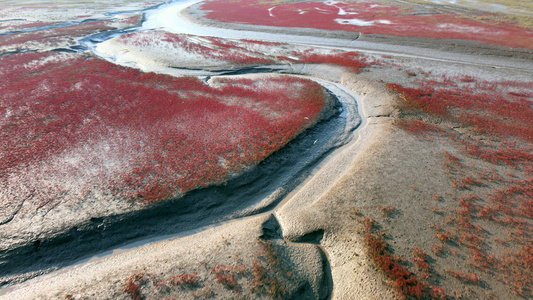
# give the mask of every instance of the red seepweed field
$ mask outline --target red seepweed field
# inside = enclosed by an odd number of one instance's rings
[[[19,19],[2,21],[6,38],[0,44],[0,165],[0,299],[7,286],[7,297],[84,298],[278,298],[486,299],[525,299],[533,297],[533,89],[529,57],[532,47],[533,32],[508,9],[508,15],[483,13],[458,4],[408,0],[272,1],[206,0],[184,9],[182,17],[205,23],[205,34],[219,34],[213,27],[247,31],[246,36],[264,38],[278,33],[299,35],[292,41],[281,34],[271,42],[167,32],[172,24],[146,30],[140,23],[151,18],[150,11],[127,11],[100,18],[85,15],[86,20],[41,27],[26,24],[30,30],[9,32]],[[52,275],[39,275],[100,251],[115,248],[112,255],[101,254]],[[162,5],[157,8],[177,16],[174,5]],[[241,24],[284,26],[276,29]],[[204,17],[240,25],[205,21]],[[296,42],[309,33],[309,42]],[[304,30],[300,28],[316,28],[336,31]]]
[[[334,30],[339,30],[398,36],[471,40],[500,45],[514,47],[533,48],[533,31],[508,21],[499,20],[496,16],[486,13],[478,13],[468,16],[448,11],[436,11],[420,12],[407,5],[400,6],[400,3],[393,5],[370,1],[314,1],[271,3],[259,0],[245,1],[233,1],[211,0],[204,3],[201,7],[206,13],[206,18],[227,22],[261,25],[291,27],[301,27]]]
[[[446,294],[456,297],[470,293],[470,287],[492,288],[503,283],[513,296],[529,298],[533,295],[533,253],[531,233],[533,229],[533,105],[533,85],[529,82],[502,81],[490,82],[467,76],[433,79],[420,79],[418,87],[413,88],[389,83],[388,88],[401,95],[404,114],[397,124],[400,128],[429,141],[440,141],[442,165],[450,182],[452,192],[445,195],[435,193],[427,208],[435,214],[430,227],[435,233],[431,259],[413,257],[413,262],[417,267],[415,272],[423,283],[416,293],[412,292],[413,283],[401,281],[406,277],[390,270],[389,275],[403,293],[420,298],[429,293],[439,291],[440,299],[446,299]],[[462,283],[462,290],[445,290],[440,287],[437,278],[443,274],[448,275]],[[382,244],[369,243],[368,247],[373,259],[379,263],[388,252],[382,250],[384,241],[380,240]],[[372,225],[367,225],[365,232],[368,240],[378,239],[372,233]]]
[[[31,203],[35,209],[54,206],[63,201],[83,201],[101,194],[115,196],[147,203],[163,200],[202,186],[221,183],[244,169],[257,163],[281,147],[303,130],[315,123],[326,103],[326,94],[318,83],[290,76],[276,76],[254,79],[218,79],[215,88],[194,77],[178,78],[121,67],[99,59],[72,54],[23,53],[0,57],[0,74],[4,79],[0,84],[0,205],[5,209],[0,221],[5,223],[24,202]]]

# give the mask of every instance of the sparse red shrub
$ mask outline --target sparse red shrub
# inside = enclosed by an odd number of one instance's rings
[[[464,282],[472,284],[476,284],[480,281],[479,280],[476,274],[472,272],[466,273],[461,272],[459,271],[455,271],[451,270],[450,273],[452,276]]]
[[[442,255],[444,246],[444,244],[440,243],[434,243],[431,250],[433,254],[438,256]]]
[[[495,265],[496,261],[495,257],[492,255],[483,251],[478,250],[473,248],[472,253],[472,264],[477,267],[481,269],[486,271],[488,270]]]
[[[141,14],[135,15],[119,21],[128,24],[135,25],[140,24],[138,23],[142,21],[142,15]]]
[[[173,285],[183,285],[181,284],[189,285],[193,285],[197,283],[198,279],[198,275],[197,271],[192,273],[179,274],[169,278],[169,283]]]
[[[394,213],[396,211],[395,207],[390,205],[386,206],[378,205],[378,208],[384,216],[389,217],[391,217]]]
[[[373,232],[375,220],[365,217],[360,220],[363,225],[363,230],[364,238],[370,257],[378,269],[383,272],[394,282],[394,286],[404,295],[421,299],[426,292],[427,288],[427,284],[421,281],[411,272],[404,266],[399,263],[399,259],[393,256],[389,250],[388,246],[383,237],[378,235]]]
[[[483,181],[477,179],[470,175],[467,175],[465,178],[461,179],[461,187],[466,188],[469,186],[481,186],[485,185],[483,182]]]
[[[125,292],[129,295],[130,295],[133,300],[139,300],[142,298],[141,291],[141,285],[144,281],[145,279],[144,274],[138,273],[137,274],[131,275],[128,279],[125,286],[124,291]]]
[[[432,286],[430,290],[430,295],[432,299],[441,300],[446,300],[447,298],[447,296],[445,291],[443,288],[435,286]]]
[[[448,231],[444,232],[435,232],[436,237],[440,240],[444,242],[449,241],[451,237],[450,236],[450,232]]]
[[[414,262],[418,269],[421,273],[421,277],[426,279],[430,277],[431,277],[429,264],[427,262],[427,254],[421,249],[417,247],[411,249],[412,253],[413,253],[412,260]]]
[[[470,83],[472,82],[474,82],[477,80],[474,77],[470,76],[464,76],[458,79],[460,80],[458,81]]]
[[[426,112],[437,115],[443,115],[447,114],[446,102],[441,101],[441,98],[446,95],[442,92],[432,87],[427,85],[420,88],[407,88],[395,83],[387,83],[386,86],[392,91],[399,93],[406,106],[410,108],[418,108]]]
[[[254,258],[252,266],[252,270],[253,272],[254,278],[252,281],[252,289],[255,289],[259,287],[263,283],[265,278],[266,278],[268,270],[265,268],[257,258]]]
[[[441,82],[435,82],[421,81],[419,88],[406,88],[396,84],[386,84],[390,89],[400,94],[406,106],[411,109],[415,108],[437,116],[444,117],[474,126],[475,129],[481,132],[506,136],[511,135],[533,141],[533,127],[529,125],[533,117],[533,110],[529,101],[522,98],[511,100],[505,98],[501,92],[497,93],[491,92],[496,88],[500,87],[476,82],[478,93],[472,89],[460,87],[453,83],[447,83],[450,79],[445,79]],[[512,162],[508,157],[513,157],[521,161],[532,159],[531,154],[511,147],[501,152],[486,152],[489,150],[472,144],[468,144],[467,151],[476,156],[481,156],[495,160],[501,160],[507,163]],[[507,118],[502,122],[502,117]],[[460,109],[456,113],[455,108]]]
[[[451,154],[447,151],[444,150],[443,153],[446,159],[451,162],[455,165],[457,166],[461,166],[462,164],[457,156]]]
[[[466,232],[465,232],[461,234],[458,240],[459,243],[470,247],[472,248],[476,248],[476,249],[480,247],[481,239],[478,235]]]
[[[430,205],[429,210],[432,212],[436,214],[443,215],[444,213],[444,211],[442,209],[434,207],[435,206],[431,206]]]
[[[257,257],[253,259],[252,273],[254,277],[252,280],[252,290],[257,293],[260,294],[264,292],[271,297],[279,299],[286,297],[286,291],[283,284],[288,278],[292,277],[292,268],[287,268],[276,249],[274,243],[271,241],[265,241],[258,239],[258,242],[261,250],[256,252]]]
[[[212,267],[211,270],[216,276],[217,281],[223,285],[227,288],[234,291],[239,292],[241,291],[241,288],[237,282],[237,278],[234,276],[243,276],[247,270],[246,266],[241,264],[231,265],[218,264],[218,265]]]
[[[421,134],[428,133],[440,133],[444,132],[442,129],[430,123],[420,120],[413,118],[409,118],[405,119],[402,119],[397,122],[397,125],[403,129],[411,133]]]
[[[511,85],[518,85],[518,83],[504,82],[497,84],[492,84],[476,82],[476,88],[460,87],[448,78],[444,78],[441,82],[421,81],[418,88],[408,88],[392,83],[387,84],[388,88],[395,92],[399,93],[407,108],[420,110],[440,117],[444,117],[452,120],[471,125],[476,130],[483,133],[489,133],[501,136],[515,136],[533,142],[533,126],[529,126],[533,118],[533,108],[525,98],[507,99],[502,92],[492,92],[496,89],[503,90],[506,84]],[[507,157],[516,157],[520,160],[531,160],[531,154],[509,146],[505,152],[483,153],[489,149],[481,149],[470,142],[468,151],[476,156],[497,156],[491,159],[508,161]]]
[[[224,285],[226,287],[231,290],[238,291],[240,291],[240,287],[238,285],[234,276],[235,275],[231,273],[227,273],[227,274],[222,273],[216,275],[217,281]]]

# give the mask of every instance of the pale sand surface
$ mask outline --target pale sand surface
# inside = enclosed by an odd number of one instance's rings
[[[217,298],[230,299],[237,295],[224,289],[217,291],[216,281],[210,271],[210,267],[223,263],[231,265],[237,262],[251,266],[251,257],[234,258],[236,254],[258,251],[262,251],[256,239],[262,234],[261,225],[269,216],[257,216],[243,220],[224,224],[187,237],[167,240],[140,247],[101,259],[96,259],[79,267],[75,266],[62,271],[42,276],[26,283],[12,294],[4,295],[1,299],[64,299],[68,295],[75,299],[128,299],[128,295],[123,293],[124,282],[132,273],[149,273],[164,278],[168,278],[170,274],[190,273],[197,272],[199,277],[211,280],[203,289],[208,290],[213,290]],[[295,286],[300,287],[303,282],[310,282],[314,285],[306,292],[319,295],[323,279],[322,258],[316,247],[312,245],[298,245],[288,244],[282,241],[273,241],[283,250],[286,257],[296,257],[298,262],[292,270],[293,274],[289,287],[296,290]],[[187,289],[181,292],[181,297],[191,296]],[[246,277],[239,280],[245,282]]]

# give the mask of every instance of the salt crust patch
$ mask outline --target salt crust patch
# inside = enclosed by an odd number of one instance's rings
[[[341,3],[343,2],[333,1],[325,1],[324,4],[335,7],[338,9],[339,9],[338,15],[352,15],[359,14],[356,12],[348,12],[346,11],[342,8],[336,5],[337,4]]]
[[[472,26],[459,25],[455,24],[446,23],[444,24],[440,24],[439,23],[438,28],[443,29],[455,31],[460,32],[482,32],[486,30],[485,28]]]
[[[268,9],[269,15],[270,17],[274,17],[273,12],[272,14],[272,10],[276,7],[272,7]]]
[[[135,46],[130,44],[125,44],[119,39],[115,38],[99,44],[95,50],[96,53],[118,64],[126,66],[137,67],[144,71],[152,70],[148,66],[168,67],[169,66],[197,68],[199,66],[207,67],[220,65],[220,61],[213,59],[207,59],[200,55],[192,53],[170,42],[158,40],[154,38],[153,43],[148,43],[144,45]],[[148,35],[153,34],[156,32],[148,33]]]
[[[388,24],[386,25],[393,24],[388,20],[374,20],[368,21],[360,19],[352,18],[354,19],[340,19],[338,18],[334,20],[339,24],[346,25],[366,26],[371,26],[377,24]]]

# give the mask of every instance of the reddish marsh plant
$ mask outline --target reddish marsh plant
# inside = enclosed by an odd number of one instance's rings
[[[386,206],[378,205],[378,208],[384,216],[389,217],[391,217],[396,211],[395,207],[390,205]]]
[[[0,74],[9,74],[0,84],[0,126],[2,134],[0,165],[0,202],[10,201],[14,207],[25,201],[31,201],[37,209],[47,206],[53,207],[62,201],[75,201],[92,197],[95,187],[102,188],[102,193],[147,203],[161,201],[200,187],[220,183],[247,167],[254,165],[280,148],[301,132],[316,122],[325,106],[327,95],[317,83],[290,76],[276,76],[254,80],[236,79],[220,80],[220,88],[214,88],[193,77],[175,78],[117,66],[98,59],[71,54],[24,53],[0,57]],[[9,197],[10,190],[18,191]]]
[[[192,273],[187,273],[175,275],[169,278],[169,283],[173,285],[193,285],[197,283],[198,281],[198,275],[197,271]]]
[[[495,15],[469,12],[468,16],[458,13],[434,11],[430,14],[424,15],[417,14],[415,8],[409,5],[403,5],[397,2],[393,5],[369,1],[337,1],[333,2],[309,1],[302,1],[283,3],[274,3],[257,0],[241,0],[233,1],[214,0],[202,3],[202,9],[206,11],[206,17],[226,22],[289,27],[304,27],[321,29],[338,30],[399,36],[415,36],[431,38],[446,38],[472,40],[507,46],[532,48],[533,35],[531,31],[510,20],[502,21],[494,18]],[[349,14],[356,14],[355,20]],[[507,36],[503,40],[500,36]]]
[[[533,202],[528,200],[533,197],[532,180],[529,171],[533,162],[533,114],[532,97],[533,85],[529,82],[514,82],[510,81],[490,82],[481,81],[470,76],[437,80],[419,81],[419,88],[408,88],[393,84],[388,87],[399,93],[404,104],[403,109],[407,116],[400,127],[429,141],[436,138],[447,143],[448,151],[443,151],[443,166],[457,196],[443,201],[455,205],[455,209],[443,212],[445,225],[434,226],[436,238],[444,242],[435,244],[433,251],[439,260],[444,244],[457,247],[449,250],[457,258],[481,273],[454,271],[449,273],[464,283],[476,285],[485,274],[489,274],[487,281],[497,280],[509,286],[514,294],[530,297],[533,285],[530,254],[533,243],[532,237],[528,234],[533,228]],[[409,128],[424,128],[420,130],[409,130]],[[459,126],[464,132],[455,131]]]
[[[367,248],[367,252],[379,271],[382,271],[385,275],[391,279],[395,288],[403,295],[421,299],[427,291],[426,291],[428,287],[426,283],[421,281],[417,276],[408,270],[405,266],[400,263],[400,259],[392,254],[390,250],[390,247],[382,236],[375,231],[375,220],[365,217],[358,219],[363,226],[362,231],[363,237]]]
[[[130,295],[133,300],[138,300],[142,299],[141,288],[141,286],[145,280],[145,278],[144,274],[138,273],[137,274],[131,275],[127,280],[124,290],[128,295]]]

